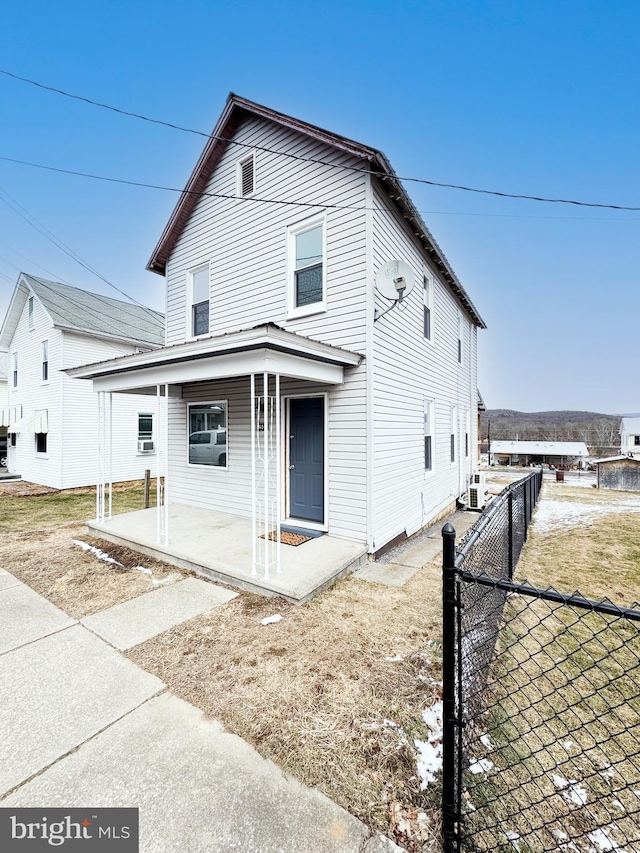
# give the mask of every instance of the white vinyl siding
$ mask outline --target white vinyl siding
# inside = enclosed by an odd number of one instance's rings
[[[389,207],[388,199],[374,183],[373,204],[376,209],[373,214],[374,272],[390,259],[397,258],[410,264],[419,282],[426,275],[430,283],[431,325],[432,341],[425,340],[424,331],[425,288],[416,287],[403,302],[402,309],[395,308],[374,324],[374,413],[374,548],[378,549],[398,535],[415,532],[444,510],[455,505],[455,500],[464,490],[477,454],[475,441],[477,401],[474,354],[461,368],[457,361],[459,302],[429,261],[406,225],[385,209]],[[456,463],[450,463],[451,407],[470,410],[471,415],[470,456],[468,460],[459,458],[459,435],[456,435]],[[433,401],[432,472],[426,476],[423,419],[425,398]],[[476,329],[465,316],[462,328],[464,352],[475,354]],[[376,307],[384,308],[387,304],[376,297]]]
[[[364,354],[366,342],[366,268],[365,177],[359,173],[336,169],[317,163],[291,160],[269,152],[259,151],[259,197],[345,205],[350,209],[322,211],[240,200],[204,197],[198,202],[167,263],[167,344],[185,341],[186,271],[194,268],[206,258],[215,258],[210,267],[211,336],[274,322],[287,330]],[[250,512],[250,451],[249,382],[236,380],[183,387],[183,401],[171,400],[169,478],[172,501],[248,516]],[[328,393],[329,533],[366,542],[366,481],[365,364],[345,372],[345,383],[337,388],[283,379],[281,393]],[[315,218],[324,222],[323,285],[326,310],[290,317],[288,307],[288,241],[291,228]],[[229,405],[228,468],[204,470],[186,464],[186,402],[226,399]],[[251,116],[240,125],[234,139],[247,145],[265,147],[339,164],[362,165],[356,158],[268,121]],[[238,147],[229,145],[207,185],[206,191],[234,196],[237,185]]]

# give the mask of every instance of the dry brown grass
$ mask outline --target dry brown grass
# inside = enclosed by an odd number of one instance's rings
[[[438,560],[423,569],[401,590],[348,577],[304,606],[297,607],[282,601],[244,594],[222,608],[177,627],[129,652],[129,657],[164,680],[173,691],[207,712],[307,785],[315,786],[374,828],[387,834],[400,811],[412,826],[412,840],[398,833],[395,837],[416,851],[429,842],[438,850],[439,816],[436,792],[421,792],[416,774],[416,757],[412,738],[428,735],[420,714],[439,697],[439,688],[432,683],[441,679],[440,642],[440,570]],[[277,623],[262,627],[259,620],[277,612],[285,617]],[[425,811],[422,833],[417,829],[417,812]],[[401,655],[402,661],[385,660]]]
[[[51,529],[5,534],[0,543],[0,566],[8,571],[74,618],[80,618],[135,597],[153,588],[152,577],[132,568],[141,565],[150,569],[156,579],[172,578],[178,581],[184,573],[172,566],[156,561],[124,548],[87,536],[85,527],[70,523]],[[104,550],[124,567],[106,563],[71,542],[75,538]]]

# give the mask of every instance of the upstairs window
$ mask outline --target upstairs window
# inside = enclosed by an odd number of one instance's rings
[[[206,265],[189,272],[190,310],[190,330],[191,338],[209,334],[209,266]]]
[[[458,318],[458,325],[457,348],[457,360],[460,365],[463,361],[463,324],[462,317],[459,313]]]
[[[255,155],[253,153],[238,162],[237,169],[237,196],[243,198],[251,196],[255,191]]]
[[[47,454],[47,432],[41,433],[35,433],[35,447],[36,453],[43,454]]]
[[[13,356],[13,387],[17,389],[18,383],[18,353],[14,351]]]
[[[29,329],[34,329],[34,297],[29,295],[28,300],[28,323]]]
[[[42,343],[42,369],[41,373],[43,382],[47,382],[49,378],[49,363],[48,344],[48,340],[44,340]]]
[[[431,341],[432,337],[432,285],[428,277],[425,274],[423,281],[423,333],[425,339]]]
[[[289,230],[290,281],[289,286],[289,312],[293,317],[325,310],[325,283],[324,260],[325,225],[323,220],[308,221]]]

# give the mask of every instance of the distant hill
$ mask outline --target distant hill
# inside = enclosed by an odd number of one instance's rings
[[[504,409],[491,409],[481,414],[481,438],[487,440],[490,431],[490,440],[535,440],[558,441],[584,441],[593,455],[607,455],[619,449],[619,430],[621,416],[583,411],[550,411],[530,413]]]

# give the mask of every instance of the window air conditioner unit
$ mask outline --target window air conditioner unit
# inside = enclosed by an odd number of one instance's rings
[[[486,476],[485,472],[476,471],[472,474],[471,483],[473,485],[480,485],[484,490],[486,483]]]
[[[485,490],[483,485],[470,485],[468,490],[467,505],[469,509],[478,510],[482,510],[485,505]]]
[[[138,452],[150,452],[154,451],[154,444],[153,440],[139,440],[138,443]]]

